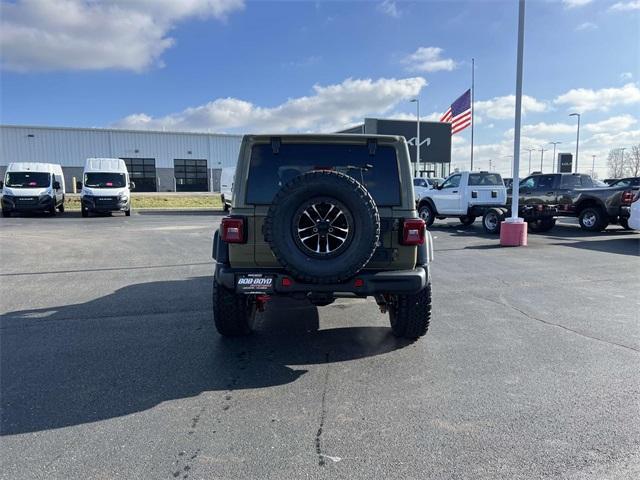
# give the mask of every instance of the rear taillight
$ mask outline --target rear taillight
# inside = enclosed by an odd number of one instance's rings
[[[228,243],[246,243],[245,230],[245,222],[244,218],[230,217],[224,217],[221,222],[221,236],[222,240]]]
[[[425,235],[425,222],[421,219],[408,219],[403,222],[402,239],[402,245],[421,245],[424,243]]]
[[[622,205],[630,205],[634,200],[635,193],[633,191],[629,190],[622,193],[621,201]]]

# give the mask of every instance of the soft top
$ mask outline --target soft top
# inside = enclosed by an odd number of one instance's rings
[[[84,169],[85,172],[116,172],[123,173],[127,171],[125,163],[122,159],[116,158],[87,158]]]

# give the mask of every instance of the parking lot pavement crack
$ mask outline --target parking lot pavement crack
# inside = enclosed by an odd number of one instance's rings
[[[638,353],[640,353],[640,349],[632,346],[608,340],[576,330],[566,326],[559,324],[534,316],[523,310],[509,303],[501,297],[501,301],[478,295],[474,295],[474,297],[496,304],[507,307],[530,319],[549,326],[556,327],[580,336],[586,338],[622,348]]]
[[[329,378],[329,353],[326,353],[325,361],[326,365],[321,400],[321,409],[319,426],[315,438],[315,450],[318,457],[318,462],[319,466],[326,466],[325,458],[338,458],[336,457],[330,457],[324,454],[322,450],[322,444],[321,439],[327,412],[326,407],[326,396]]]

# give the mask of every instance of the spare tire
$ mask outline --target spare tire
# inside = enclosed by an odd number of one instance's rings
[[[276,258],[286,271],[299,281],[319,284],[338,283],[353,277],[369,262],[379,241],[380,229],[379,213],[373,199],[364,186],[350,176],[335,171],[324,170],[307,172],[294,178],[284,185],[275,196],[264,222],[263,234]]]

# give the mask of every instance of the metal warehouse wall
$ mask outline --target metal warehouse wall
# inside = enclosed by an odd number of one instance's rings
[[[68,171],[78,176],[87,157],[154,158],[158,175],[167,178],[171,177],[174,166],[174,159],[206,159],[209,168],[219,183],[219,173],[224,168],[235,168],[242,137],[241,135],[233,135],[124,130],[18,126],[0,126],[0,171],[4,172],[7,165],[13,162],[37,162],[56,163],[65,167],[65,178]]]

